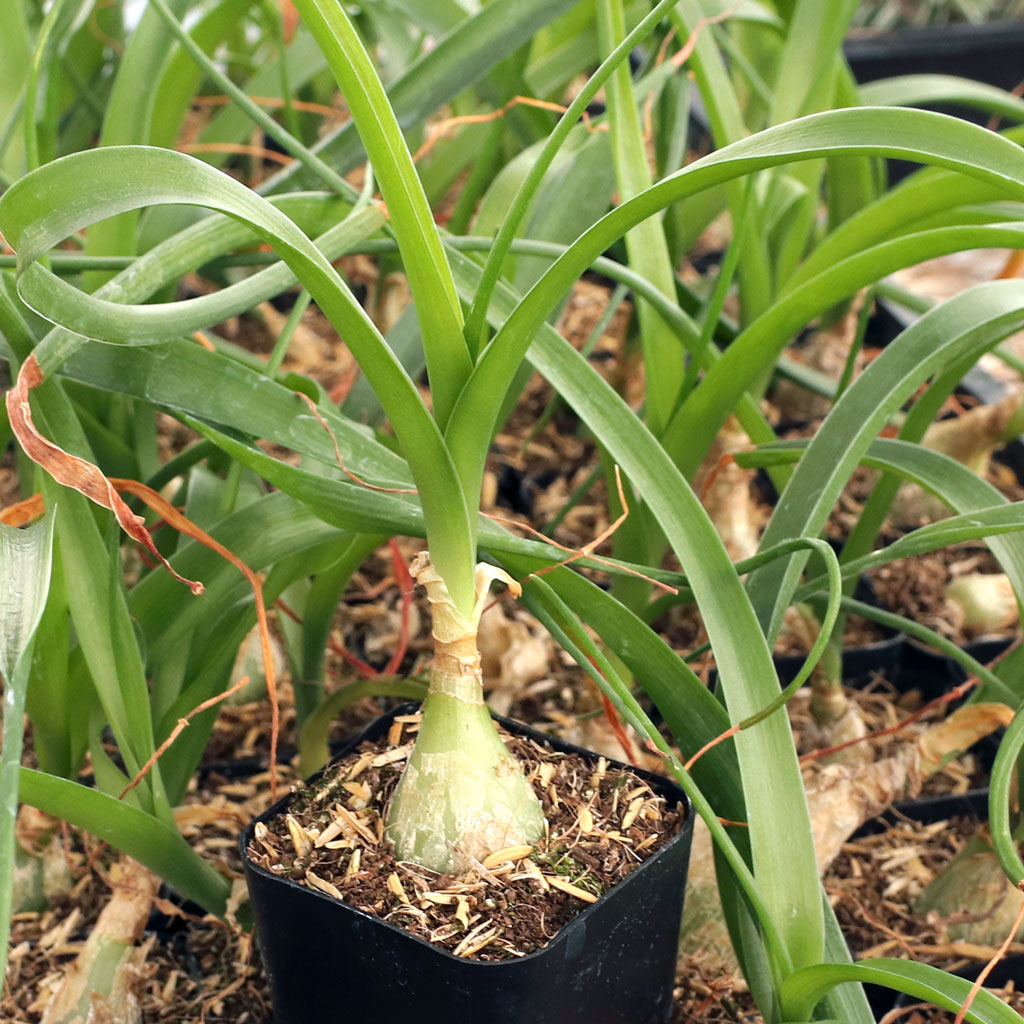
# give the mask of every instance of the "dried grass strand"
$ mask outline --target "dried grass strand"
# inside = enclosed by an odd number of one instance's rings
[[[178,147],[179,151],[185,153],[221,153],[252,156],[287,166],[294,162],[293,158],[285,154],[259,146],[237,143],[189,143]]]
[[[37,492],[29,498],[15,503],[0,511],[0,522],[11,527],[20,527],[26,525],[44,514],[45,510],[45,504],[42,494]]]
[[[562,114],[569,108],[560,104],[517,94],[496,110],[485,113],[452,117],[428,126],[426,139],[413,156],[414,164],[432,150],[438,141],[447,136],[458,126],[490,123],[505,117],[510,110],[517,106],[526,106]],[[584,111],[581,118],[588,131],[592,133],[608,130],[608,124],[592,125],[588,112]]]
[[[112,477],[110,483],[114,487],[132,494],[161,516],[175,529],[205,546],[237,568],[245,578],[252,589],[260,639],[260,644],[268,695],[271,706],[271,725],[270,764],[272,797],[276,800],[277,788],[277,752],[280,724],[280,714],[273,654],[271,647],[268,620],[262,587],[262,578],[241,559],[189,520],[153,489],[137,481]]]
[[[249,676],[243,676],[238,682],[219,694],[203,702],[194,708],[186,715],[180,718],[171,732],[150,757],[129,784],[120,793],[117,799],[122,799],[132,790],[137,787],[161,757],[190,723],[191,719],[197,715],[215,706],[241,690],[249,683]],[[273,781],[276,777],[276,771],[271,775],[273,787]]]
[[[341,471],[355,483],[368,489],[379,492],[395,494],[417,494],[416,490],[412,488],[389,488],[372,484],[345,467],[336,435],[311,398],[302,392],[297,391],[294,393],[303,400],[319,423],[328,434],[331,439],[337,464]]]

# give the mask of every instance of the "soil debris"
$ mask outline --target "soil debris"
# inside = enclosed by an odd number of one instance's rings
[[[933,914],[921,914],[913,908],[923,891],[954,860],[978,829],[977,819],[955,817],[926,825],[903,817],[876,834],[858,836],[846,843],[823,881],[846,937],[857,958],[897,956],[916,959],[954,972],[972,963],[986,962],[997,950],[950,937],[949,930],[959,922]],[[1012,943],[1010,953],[1024,953],[1024,943]]]
[[[612,767],[604,757],[593,764],[576,755],[555,752],[527,738],[503,733],[503,738],[533,784],[543,804],[549,832],[536,847],[520,845],[493,852],[470,873],[457,877],[436,874],[414,864],[396,861],[384,831],[389,805],[420,721],[417,714],[396,719],[403,728],[398,746],[388,748],[387,739],[361,745],[311,786],[299,787],[286,815],[257,826],[248,856],[267,870],[340,898],[361,910],[398,925],[462,958],[495,961],[526,955],[544,946],[568,921],[679,832],[683,817],[634,773]],[[350,785],[357,778],[358,792]]]
[[[955,580],[974,573],[996,574],[1000,571],[998,563],[986,547],[978,544],[952,546],[935,552],[898,560],[871,570],[869,574],[882,607],[898,609],[900,613],[963,645],[976,637],[963,628],[962,618],[946,599],[947,586]],[[1016,624],[1005,635],[1014,635],[1020,631]]]

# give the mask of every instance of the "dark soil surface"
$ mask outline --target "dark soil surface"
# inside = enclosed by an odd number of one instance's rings
[[[144,963],[134,976],[134,992],[146,1024],[271,1024],[270,1002],[265,975],[251,935],[235,924],[222,923],[166,893],[156,900],[143,943],[146,948]],[[37,1024],[89,935],[110,894],[110,868],[117,854],[85,833],[69,827],[63,837],[73,887],[42,911],[17,914],[13,922],[9,971],[0,1004],[0,1020],[7,1024]],[[184,835],[195,848],[233,881],[232,912],[245,898],[237,838],[246,823],[270,805],[270,780],[266,772],[241,780],[228,778],[214,771],[209,773],[202,787],[195,786],[175,816]],[[283,773],[284,784],[292,780]]]
[[[494,961],[525,955],[545,945],[565,923],[591,903],[677,833],[682,818],[642,780],[628,772],[610,768],[604,758],[593,764],[576,755],[555,752],[528,739],[507,734],[503,737],[542,801],[550,831],[535,847],[519,846],[492,854],[471,876],[440,876],[410,863],[397,862],[385,838],[384,825],[390,801],[419,724],[419,715],[399,716],[389,737],[376,743],[364,743],[312,787],[299,789],[290,813],[258,829],[248,855],[264,868],[332,895],[466,958]]]

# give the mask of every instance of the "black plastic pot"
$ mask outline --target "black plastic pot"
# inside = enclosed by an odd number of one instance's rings
[[[966,680],[967,674],[960,664],[944,654],[926,646],[911,638],[907,638],[904,649],[904,655],[901,673],[901,684],[907,688],[918,687],[927,700],[935,699]],[[961,646],[963,650],[984,665],[992,661],[1007,650],[1014,641],[1015,637],[998,637],[969,642]]]
[[[251,823],[241,838],[243,860],[274,1007],[276,1024],[305,1024],[309,1021],[371,1021],[382,1024],[443,1020],[466,1024],[659,1024],[669,1020],[679,929],[693,823],[691,812],[681,832],[606,894],[563,927],[546,947],[527,956],[503,962],[480,962],[461,959],[397,927],[317,891],[275,876],[250,862],[246,854],[256,822]],[[499,719],[509,731],[596,762],[598,755],[558,741],[516,723]],[[629,767],[673,805],[686,804],[685,795],[672,781]],[[347,748],[386,734],[394,716],[409,707],[382,716]],[[256,821],[265,821],[284,812],[291,797],[279,802]]]
[[[920,314],[901,305],[896,301],[879,296],[876,300],[876,312],[869,323],[869,328],[877,322],[877,329],[871,341],[882,348],[920,319]],[[994,404],[1007,397],[1010,393],[1007,383],[994,376],[981,366],[975,363],[964,375],[956,389],[957,393],[968,395],[985,404]],[[995,454],[997,459],[1002,459],[1016,471],[1019,478],[1024,479],[1024,445],[1015,440]]]
[[[854,648],[842,648],[842,679],[845,684],[855,686],[871,681],[875,673],[880,673],[890,679],[902,663],[905,638],[904,634],[886,629],[888,635],[884,639]],[[804,655],[777,656],[773,659],[780,681],[784,684],[793,681],[806,660]]]
[[[987,821],[989,792],[988,788],[967,791],[962,794],[948,794],[898,802],[888,811],[864,825],[853,836],[877,834],[884,831],[897,820],[909,818],[923,824],[929,824],[955,817],[975,818],[980,822]]]
[[[891,681],[902,669],[906,635],[886,629],[887,635],[884,639],[857,647],[843,648],[841,656],[841,677],[844,685],[856,688],[867,687],[879,673]],[[795,678],[806,661],[806,654],[773,656],[773,663],[781,685],[785,686]],[[717,670],[713,668],[708,671],[709,687],[717,686]]]
[[[1021,81],[1024,50],[1024,21],[1001,21],[987,24],[959,24],[913,27],[854,36],[845,41],[844,53],[857,82],[862,84],[880,79],[906,75],[935,74],[958,76],[1012,91]],[[988,111],[951,104],[930,104],[931,109],[956,116],[980,125],[986,125],[991,117]],[[920,164],[899,160],[888,160],[890,182],[898,181],[920,168]]]
[[[1011,91],[1021,81],[1024,50],[1024,21],[1001,21],[987,24],[959,24],[913,27],[855,35],[845,41],[844,53],[856,80],[861,83],[907,74],[942,74],[964,77]]]

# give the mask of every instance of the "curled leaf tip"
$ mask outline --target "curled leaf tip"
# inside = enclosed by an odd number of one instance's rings
[[[203,584],[181,577],[157,549],[141,516],[136,515],[119,495],[112,484],[96,466],[65,451],[39,433],[33,422],[29,400],[29,392],[40,385],[45,379],[33,353],[23,364],[14,387],[7,392],[5,401],[13,433],[26,454],[60,484],[71,488],[113,513],[124,532],[139,543],[177,579],[187,585],[195,595],[203,592]]]
[[[29,498],[6,507],[0,513],[0,523],[14,527],[24,526],[46,513],[45,504],[41,493],[37,493]]]

